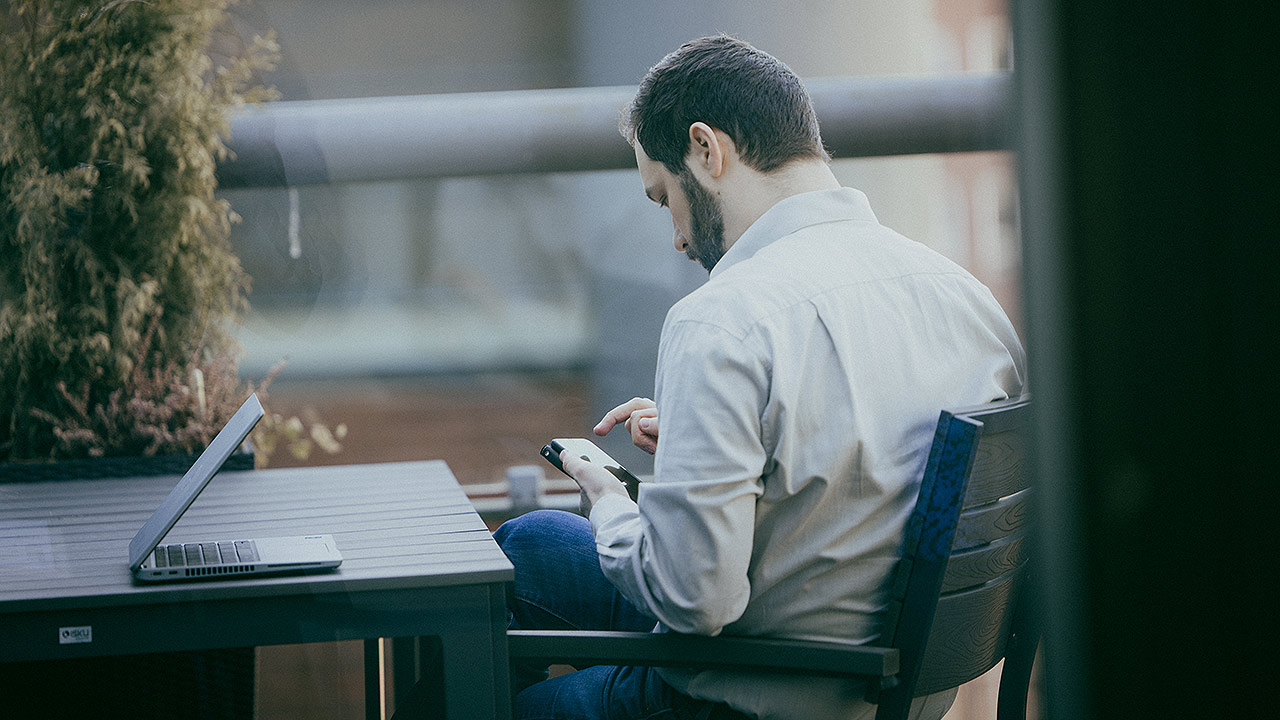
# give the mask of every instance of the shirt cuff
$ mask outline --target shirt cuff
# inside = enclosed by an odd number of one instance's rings
[[[593,532],[598,544],[603,540],[605,545],[612,545],[615,539],[612,535],[616,534],[620,528],[632,521],[638,520],[638,505],[629,498],[619,494],[609,493],[600,498],[592,507],[589,518]]]

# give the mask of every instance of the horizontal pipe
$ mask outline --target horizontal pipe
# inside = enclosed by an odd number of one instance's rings
[[[1013,90],[1011,73],[1002,73],[936,76],[821,79],[806,82],[819,118],[823,139],[833,157],[844,158],[1005,150],[1013,149],[1010,130]]]
[[[223,188],[282,186],[460,176],[634,168],[633,152],[617,131],[618,116],[635,91],[630,86],[279,102],[246,109],[232,118],[229,146],[234,156],[219,167],[218,178]],[[876,78],[826,78],[807,81],[826,143],[834,158],[1007,149],[1012,84],[1009,73],[998,74]]]

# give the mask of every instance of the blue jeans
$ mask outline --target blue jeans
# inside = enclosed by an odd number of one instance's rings
[[[515,568],[514,588],[508,599],[509,626],[514,629],[561,629],[651,631],[657,621],[625,600],[601,572],[589,521],[578,515],[561,511],[538,510],[506,522],[493,534]],[[652,668],[605,666],[586,667],[548,680],[548,668],[513,665],[514,716],[519,720],[690,720],[739,716],[722,705],[690,698],[669,687]]]

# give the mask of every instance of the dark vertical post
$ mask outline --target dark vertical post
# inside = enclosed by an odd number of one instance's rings
[[[366,720],[381,720],[382,666],[380,647],[382,640],[378,638],[364,639],[364,672],[365,714]]]
[[[1102,0],[1025,0],[1012,6],[1028,328],[1044,548],[1046,615],[1045,699],[1052,718],[1262,717],[1275,706],[1264,668],[1271,666],[1276,604],[1258,590],[1274,584],[1278,472],[1274,461],[1278,322],[1276,122],[1270,110],[1275,68],[1273,9],[1236,2],[1119,3]]]

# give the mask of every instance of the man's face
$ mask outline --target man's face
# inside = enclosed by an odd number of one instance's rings
[[[697,179],[687,167],[678,175],[672,174],[663,164],[649,159],[637,141],[635,152],[646,195],[656,203],[670,210],[674,228],[673,244],[676,250],[685,253],[689,259],[697,261],[710,272],[725,252],[723,213],[719,202]]]
[[[687,238],[687,248],[686,253],[689,259],[700,262],[709,273],[725,254],[723,213],[719,201],[703,186],[692,173],[686,169],[679,176],[680,186],[686,198],[689,211],[690,232]]]

